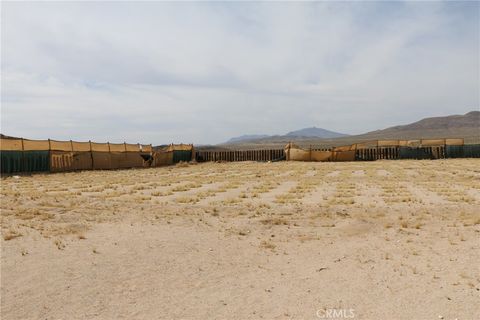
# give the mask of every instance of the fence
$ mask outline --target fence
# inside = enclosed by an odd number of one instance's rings
[[[277,161],[285,159],[285,153],[283,149],[270,149],[268,150],[254,150],[232,151],[197,151],[195,154],[195,158],[197,162],[216,161],[226,161],[230,162],[237,161]]]
[[[480,158],[480,145],[463,145],[463,139],[424,139],[420,140],[382,140],[365,142],[346,146],[335,147],[330,149],[303,149],[291,143],[285,147],[285,151],[287,160],[298,161],[370,161],[384,159],[432,159],[455,158]]]
[[[157,147],[155,152],[153,154],[153,166],[159,166],[170,165],[175,164],[181,162],[187,162],[191,161],[195,159],[195,152],[193,144],[171,144],[164,147]]]
[[[9,173],[32,172],[47,172],[50,170],[49,153],[48,151],[5,151],[1,151],[0,154],[1,173]]]
[[[108,169],[114,169],[142,167],[146,164],[151,155],[152,145],[130,144],[124,143],[120,144],[87,142],[45,140],[11,139],[4,139],[2,138],[0,142],[1,158],[1,173],[38,172],[59,172],[79,170]]]
[[[232,151],[195,151],[193,145],[173,144],[152,151],[152,145],[130,144],[124,143],[120,144],[106,143],[46,140],[6,139],[0,139],[1,173],[38,172],[60,172],[80,170],[115,169],[162,166],[195,159],[199,162],[212,161],[277,161],[281,160],[298,161],[369,161],[381,159],[432,159],[455,158],[480,158],[480,145],[464,145],[462,139],[384,140],[372,141],[326,149],[303,149],[291,143],[282,149]]]

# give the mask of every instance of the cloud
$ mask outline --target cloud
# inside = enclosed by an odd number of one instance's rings
[[[37,138],[126,141],[158,144],[173,142],[218,143],[238,134],[253,133],[276,134],[314,125],[346,133],[357,133],[415,120],[425,116],[460,113],[479,108],[479,4],[475,2],[356,3],[352,2],[286,3],[161,3],[157,2],[49,3],[10,3],[2,3],[2,133]]]

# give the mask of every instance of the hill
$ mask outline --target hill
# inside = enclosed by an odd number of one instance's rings
[[[472,111],[462,115],[455,115],[440,117],[433,117],[425,118],[409,124],[395,126],[358,135],[346,136],[331,138],[302,137],[285,135],[283,136],[275,136],[247,141],[233,145],[223,144],[222,146],[227,148],[246,149],[280,148],[292,141],[301,146],[327,147],[352,144],[353,143],[371,140],[392,139],[405,139],[452,138],[464,138],[466,143],[480,143],[480,111]]]
[[[295,140],[300,140],[309,138],[325,139],[348,136],[345,134],[339,133],[328,130],[321,128],[313,127],[305,128],[294,131],[289,132],[284,135],[244,135],[236,137],[231,138],[226,142],[220,145],[225,145],[242,143],[246,143],[269,140],[276,141],[280,141],[286,140],[290,141]]]
[[[334,138],[348,136],[348,135],[341,133],[339,133],[324,129],[322,128],[313,127],[309,128],[306,128],[295,131],[290,132],[286,134],[286,136],[293,137],[310,137],[323,138],[327,139],[330,138]]]
[[[228,140],[226,143],[234,143],[238,142],[247,141],[258,139],[268,138],[270,136],[266,135],[263,135],[258,134],[254,135],[244,135],[236,137],[234,137]]]

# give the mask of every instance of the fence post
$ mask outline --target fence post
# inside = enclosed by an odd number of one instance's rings
[[[89,145],[91,157],[92,165],[92,171],[94,168],[94,160],[92,148],[91,142],[89,139]]]

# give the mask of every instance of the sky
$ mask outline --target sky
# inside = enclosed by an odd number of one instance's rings
[[[375,2],[54,2],[1,2],[1,133],[9,135],[34,139],[43,139],[164,144],[177,143],[214,144],[245,134],[282,134],[302,128],[314,126],[349,134],[356,134],[415,121],[425,117],[458,114],[480,109],[480,2]]]

